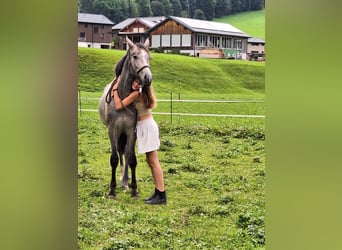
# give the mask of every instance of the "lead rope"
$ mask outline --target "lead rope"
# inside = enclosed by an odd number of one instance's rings
[[[112,82],[110,87],[106,95],[106,96],[105,100],[108,105],[110,103],[112,99],[111,92],[114,85],[117,81],[117,76]]]
[[[123,103],[121,99],[120,98],[120,102],[123,107],[133,116],[134,116],[134,113],[126,107]]]

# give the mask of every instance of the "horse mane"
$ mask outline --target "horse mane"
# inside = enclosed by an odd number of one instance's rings
[[[120,60],[116,65],[114,72],[115,70],[115,76],[117,77],[121,74],[125,60],[126,60],[127,56],[128,53],[126,53]]]

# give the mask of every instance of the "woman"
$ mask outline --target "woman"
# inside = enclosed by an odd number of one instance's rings
[[[152,109],[156,107],[156,99],[151,86],[144,86],[141,93],[137,90],[141,87],[138,79],[134,80],[132,84],[132,91],[129,96],[121,100],[118,95],[117,91],[120,81],[119,77],[117,82],[113,87],[112,94],[114,97],[114,103],[116,110],[121,110],[135,101],[135,105],[138,115],[137,120],[137,131],[138,149],[138,153],[146,153],[146,160],[151,170],[155,186],[155,190],[152,196],[144,200],[146,204],[166,204],[167,200],[164,185],[164,181],[163,172],[158,157],[158,150],[160,146],[159,133],[159,129],[152,115]]]

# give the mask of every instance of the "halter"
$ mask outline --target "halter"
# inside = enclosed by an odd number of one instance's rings
[[[146,65],[142,67],[137,71],[137,73],[135,74],[139,74],[143,69],[151,67],[148,65]]]

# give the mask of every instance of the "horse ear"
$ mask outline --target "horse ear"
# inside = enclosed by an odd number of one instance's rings
[[[148,38],[145,40],[144,47],[148,49],[150,44],[149,42],[149,38]]]
[[[134,47],[134,43],[126,36],[126,41],[130,48]]]

